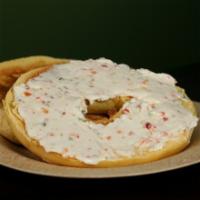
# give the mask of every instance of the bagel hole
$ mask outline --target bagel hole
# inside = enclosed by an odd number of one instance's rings
[[[85,118],[88,120],[93,122],[97,124],[101,124],[106,125],[111,122],[115,119],[119,117],[120,117],[121,113],[122,112],[120,112],[125,102],[129,101],[134,97],[129,96],[125,96],[121,97],[122,96],[118,96],[116,97],[105,100],[96,100],[92,103],[87,99],[85,99],[85,103],[87,107],[87,111],[85,114]]]

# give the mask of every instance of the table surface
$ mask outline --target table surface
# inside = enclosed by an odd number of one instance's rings
[[[144,176],[124,178],[106,179],[73,179],[55,178],[28,174],[10,169],[0,166],[0,197],[18,196],[23,197],[30,199],[34,199],[38,198],[38,194],[53,198],[64,197],[70,198],[81,197],[96,199],[102,199],[105,197],[112,199],[120,199],[125,197],[128,199],[136,198],[141,199],[151,198],[158,199],[162,198],[163,199],[199,199],[200,177],[200,163],[189,167],[167,172]],[[179,81],[179,85],[185,88],[188,94],[193,100],[200,101],[200,95],[198,87],[200,80],[199,70],[200,64],[188,66],[187,70],[185,70],[171,74]]]

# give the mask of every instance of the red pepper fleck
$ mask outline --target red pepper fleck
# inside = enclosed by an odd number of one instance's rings
[[[70,136],[73,138],[79,139],[80,137],[80,135],[76,133],[72,133]]]
[[[141,104],[138,104],[136,107],[139,109],[141,109]]]
[[[131,112],[128,110],[130,109],[124,108],[126,109],[123,109],[122,113],[123,111],[123,115],[124,114]]]
[[[100,66],[107,68],[108,67],[107,64],[103,64]]]
[[[128,135],[131,136],[135,134],[133,131],[129,131]]]
[[[163,121],[168,121],[168,117],[163,117]]]
[[[160,112],[161,116],[165,116],[165,112]]]
[[[78,139],[81,137],[77,134],[76,137]]]
[[[91,74],[96,74],[97,72],[93,69],[90,70]]]
[[[146,79],[142,81],[142,84],[146,85],[149,81]]]
[[[145,128],[150,129],[152,128],[152,124],[148,122],[145,124]]]
[[[165,112],[160,112],[160,113],[162,117],[163,121],[168,121],[168,117],[167,117]]]
[[[42,108],[42,112],[46,114],[49,112],[48,109],[44,108]]]
[[[64,148],[63,152],[66,153],[70,150],[68,148]]]
[[[121,134],[122,132],[122,130],[120,129],[116,131],[118,132],[116,133]]]
[[[145,139],[143,139],[140,141],[140,145],[144,144],[145,143]]]
[[[145,138],[140,141],[140,145],[147,144],[151,142],[152,140],[149,138]]]
[[[111,136],[107,136],[106,138],[107,140],[111,140]]]
[[[40,99],[40,97],[36,97],[36,99]]]
[[[152,130],[156,128],[156,126],[151,124],[152,123],[148,122],[146,123],[145,123],[144,127],[149,130]]]
[[[31,96],[33,94],[31,92],[25,91],[24,94],[26,96]]]

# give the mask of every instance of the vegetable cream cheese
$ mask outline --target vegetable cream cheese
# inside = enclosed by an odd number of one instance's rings
[[[55,65],[47,71],[31,79],[26,83],[14,87],[14,94],[18,107],[18,112],[24,121],[27,134],[33,139],[37,140],[44,149],[48,152],[55,152],[60,154],[64,157],[72,157],[88,164],[96,164],[101,161],[108,160],[114,160],[126,157],[132,157],[139,152],[148,151],[155,151],[163,148],[166,142],[177,139],[185,131],[190,130],[197,125],[197,117],[193,116],[192,113],[182,106],[182,101],[188,101],[184,95],[177,91],[175,79],[167,74],[157,74],[145,69],[132,69],[128,66],[124,64],[117,64],[107,59],[101,58],[96,60],[91,59],[84,61],[71,61],[71,63]],[[106,100],[118,96],[129,96],[134,97],[123,105],[123,114],[118,118],[106,125],[95,123],[86,119],[84,114],[87,112],[86,98],[91,102],[98,100]]]

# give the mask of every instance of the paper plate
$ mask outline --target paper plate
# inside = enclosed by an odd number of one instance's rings
[[[60,166],[49,164],[42,161],[35,156],[23,147],[13,144],[0,136],[0,165],[8,167],[17,170],[29,173],[41,175],[58,177],[73,178],[104,178],[121,177],[125,177],[143,175],[151,174],[161,172],[167,171],[184,167],[192,165],[200,162],[200,122],[194,132],[191,142],[190,146],[183,151],[173,156],[149,163],[116,168],[103,168],[99,169],[89,168],[79,168]],[[200,117],[200,103],[195,103],[197,109]]]

